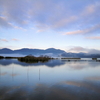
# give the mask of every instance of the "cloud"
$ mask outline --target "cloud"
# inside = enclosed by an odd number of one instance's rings
[[[0,39],[0,41],[5,42],[16,41],[20,41],[18,39],[14,38],[9,40],[5,39]]]
[[[88,49],[78,46],[70,48],[67,52],[73,52],[78,53],[79,52],[83,52],[87,53],[88,51]]]
[[[97,3],[95,4],[91,4],[85,7],[82,13],[81,12],[81,16],[88,16],[96,12],[96,8],[98,7]]]
[[[76,34],[80,34],[91,33],[98,29],[100,29],[100,24],[93,26],[89,28],[83,30],[79,30],[68,32],[64,33],[64,35],[69,35]]]
[[[44,0],[15,0],[17,1],[12,0],[8,1],[9,0],[0,0],[0,27],[5,28],[10,28],[25,29],[26,26],[30,27],[35,26],[33,27],[38,28],[39,32],[43,32],[40,30],[48,30],[48,29],[64,31],[71,30],[76,30],[74,31],[69,31],[64,34],[80,34],[93,32],[96,30],[100,31],[100,30],[98,30],[100,27],[95,25],[97,25],[100,24],[100,15],[99,11],[100,7],[100,1],[98,0],[93,1],[87,0],[88,1],[79,0],[75,1],[77,0],[48,0],[50,1]],[[92,28],[91,26],[92,24]]]
[[[7,21],[5,17],[1,17],[0,15],[0,27],[3,28],[12,28],[12,25],[8,22]]]
[[[14,38],[13,37],[12,41],[20,41],[18,39]]]
[[[99,40],[100,38],[100,36],[94,36],[92,37],[87,37],[85,38],[90,39]]]
[[[7,21],[18,24],[19,25],[24,26],[22,25],[26,24],[27,20],[26,22],[26,18],[25,14],[28,15],[26,14],[28,9],[27,8],[27,2],[26,1],[28,0],[20,0],[12,1],[14,0],[7,1],[9,0],[3,0],[3,2],[1,3],[3,11],[2,10],[2,15],[6,17]]]
[[[92,49],[84,48],[80,46],[76,46],[71,48],[66,52],[80,53],[78,52],[80,52],[92,54],[100,54],[100,50]]]
[[[0,41],[7,42],[9,41],[6,39],[0,39]]]
[[[100,54],[100,50],[93,49],[89,49],[88,52],[88,53],[93,54]]]
[[[37,33],[45,31],[43,30],[37,30]]]
[[[27,29],[17,26],[13,26],[15,25],[12,26],[16,29],[19,29],[25,31],[27,31]]]

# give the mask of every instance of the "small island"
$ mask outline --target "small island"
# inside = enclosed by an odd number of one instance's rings
[[[24,57],[18,57],[18,59],[17,57],[18,61],[29,63],[35,63],[42,62],[46,62],[52,59],[54,59],[48,56],[42,56],[38,57],[32,56],[26,56]]]

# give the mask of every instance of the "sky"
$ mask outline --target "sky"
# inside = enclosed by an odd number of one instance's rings
[[[100,0],[0,0],[0,49],[3,48],[9,48],[13,50],[18,49],[25,48],[42,49],[53,48],[60,49],[64,50],[68,52],[99,52],[100,54]]]

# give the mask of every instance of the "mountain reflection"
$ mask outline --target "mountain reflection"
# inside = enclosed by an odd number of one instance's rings
[[[2,59],[4,60],[0,60],[0,65],[7,66],[13,64],[20,65],[24,67],[30,66],[34,67],[37,66],[44,65],[48,67],[52,67],[61,66],[67,63],[67,65],[71,66],[69,67],[73,69],[78,69],[79,70],[85,68],[84,66],[87,65],[87,66],[90,65],[92,67],[99,67],[100,63],[100,62],[96,62],[90,61],[86,62],[88,61],[75,61],[61,60],[51,60],[47,62],[41,63],[43,62],[35,63],[31,63],[19,62],[18,60],[14,59]],[[80,64],[81,62],[81,66]]]
[[[14,59],[5,59],[7,60],[4,59],[2,60],[0,60],[0,65],[6,66],[11,64],[15,64],[23,66],[23,67],[28,66],[36,66],[45,65],[49,67],[52,67],[64,65],[66,63],[64,61],[56,60],[51,60],[47,62],[43,63],[42,62],[36,63],[31,63],[19,62],[18,60]]]

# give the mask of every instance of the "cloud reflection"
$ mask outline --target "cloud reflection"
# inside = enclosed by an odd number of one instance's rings
[[[7,72],[2,72],[4,73],[0,73],[1,76],[7,75]]]
[[[100,93],[100,86],[98,86],[90,82],[84,81],[83,82],[77,81],[68,81],[64,82],[65,84],[74,86],[82,88],[86,88],[86,89],[95,91],[96,92]]]
[[[15,73],[9,75],[12,76],[16,76],[20,74],[15,74],[17,73],[13,74]]]
[[[71,81],[65,81],[67,82],[63,82],[63,84],[56,84],[52,86],[49,86],[45,84],[37,84],[35,87],[31,88],[28,86],[22,86],[24,85],[9,87],[0,87],[0,96],[2,100],[99,100],[100,98],[100,86],[97,85],[89,82],[85,82]],[[64,84],[68,84],[67,85],[65,88]],[[76,87],[73,87],[74,86]]]
[[[97,77],[94,76],[92,77],[87,77],[84,79],[88,80],[95,81],[100,81],[100,76],[95,76]]]

